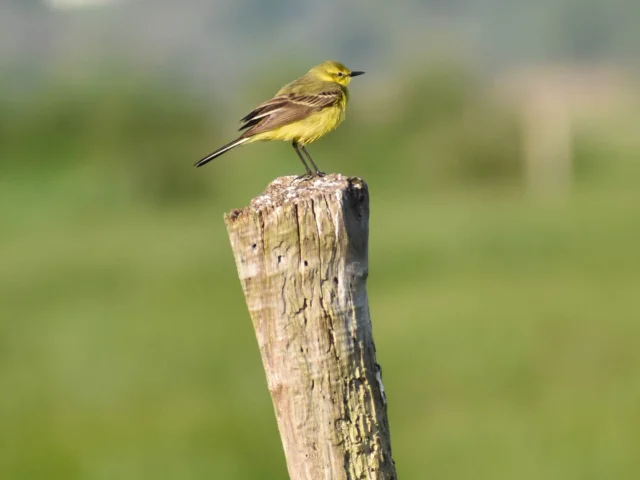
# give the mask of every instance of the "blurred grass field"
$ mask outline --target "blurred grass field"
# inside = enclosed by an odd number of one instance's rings
[[[60,92],[44,95],[54,107],[0,123],[4,142],[0,192],[0,479],[114,479],[163,478],[286,479],[286,468],[260,360],[222,220],[224,211],[245,205],[276,175],[298,173],[299,163],[286,144],[244,147],[203,170],[192,169],[190,163],[225,139],[233,125],[220,127],[188,99],[150,100],[119,93],[106,102],[71,105]],[[311,150],[323,169],[364,176],[371,190],[370,273],[368,287],[377,350],[387,392],[393,451],[400,479],[635,479],[640,473],[640,348],[640,195],[637,145],[612,140],[604,149],[587,149],[585,168],[566,197],[541,199],[528,196],[521,182],[516,132],[498,107],[478,105],[478,92],[446,83],[422,83],[425,105],[435,114],[422,123],[399,112],[396,124],[372,124],[354,97],[354,112],[342,129]],[[429,92],[446,84],[452,102],[436,102]],[[437,159],[454,159],[455,169],[449,167]],[[134,97],[143,107],[130,107]]]

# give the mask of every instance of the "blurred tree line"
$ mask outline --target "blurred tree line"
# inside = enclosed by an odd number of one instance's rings
[[[26,172],[35,177],[57,177],[65,171],[83,169],[88,181],[116,182],[131,195],[153,202],[182,201],[222,193],[251,170],[269,172],[267,178],[300,172],[288,145],[265,149],[257,146],[246,147],[222,157],[224,176],[193,169],[192,162],[234,137],[236,122],[247,110],[273,92],[283,80],[261,81],[233,93],[239,98],[230,107],[227,99],[214,100],[197,88],[187,88],[169,75],[150,76],[125,68],[85,77],[62,76],[25,91],[5,85],[0,107],[1,172]],[[417,191],[487,185],[520,188],[523,180],[522,118],[516,104],[508,102],[469,67],[459,62],[434,62],[430,68],[407,75],[395,89],[367,90],[366,83],[354,84],[348,119],[339,129],[311,147],[323,169],[357,175],[399,189],[413,188]],[[594,139],[577,131],[574,168],[583,175],[590,171],[581,164],[583,157],[589,165],[595,164],[589,148]]]
[[[94,174],[124,177],[136,192],[154,201],[193,198],[209,194],[222,185],[213,183],[200,171],[196,175],[191,165],[197,159],[235,135],[234,124],[244,111],[215,106],[216,102],[203,101],[198,95],[157,77],[140,77],[124,73],[106,78],[102,76],[87,80],[60,79],[29,92],[15,92],[3,96],[0,111],[0,141],[3,159],[0,168],[5,172],[27,170],[35,176],[57,175],[66,170],[95,166]],[[487,96],[481,82],[464,68],[447,66],[426,71],[407,82],[401,93],[392,99],[393,107],[380,111],[361,90],[350,106],[349,119],[339,130],[313,146],[319,158],[333,158],[326,167],[393,181],[405,185],[407,181],[427,185],[474,181],[517,182],[520,174],[518,121],[507,107]],[[241,153],[249,157],[276,156],[287,163],[287,170],[272,167],[273,175],[296,173],[298,166],[287,147],[260,152],[254,145]],[[255,104],[263,99],[254,92],[242,92],[244,105],[253,97]],[[258,159],[248,159],[248,168]]]

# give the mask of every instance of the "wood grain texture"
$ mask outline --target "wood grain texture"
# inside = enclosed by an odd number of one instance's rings
[[[228,213],[225,218],[241,282],[255,330],[273,402],[291,480],[397,479],[392,458],[385,397],[380,370],[377,364],[367,297],[369,196],[364,180],[337,175],[309,178],[283,177],[273,181],[262,195],[252,200],[250,206]]]

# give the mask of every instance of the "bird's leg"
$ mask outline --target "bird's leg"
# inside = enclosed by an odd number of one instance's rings
[[[292,146],[293,148],[296,152],[304,166],[306,170],[306,176],[311,176],[314,174],[313,173],[307,164],[302,154],[299,149],[298,143],[294,141],[293,143],[292,141]]]
[[[321,172],[316,165],[312,159],[308,151],[307,151],[305,146],[300,147],[315,170],[315,174],[319,176],[325,176],[324,172]]]

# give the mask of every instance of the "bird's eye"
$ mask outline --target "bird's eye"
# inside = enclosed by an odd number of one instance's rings
[[[340,77],[344,76],[343,75],[343,72],[337,72],[337,73],[336,75]]]

